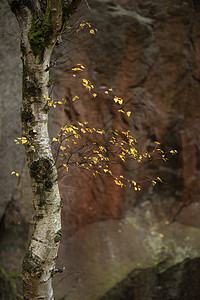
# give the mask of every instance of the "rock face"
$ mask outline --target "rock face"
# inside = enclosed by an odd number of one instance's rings
[[[103,300],[118,299],[126,299],[130,300],[137,299],[198,299],[199,291],[199,278],[198,273],[200,260],[199,259],[200,244],[198,239],[199,229],[192,227],[182,225],[176,222],[171,224],[156,221],[157,218],[150,202],[143,209],[139,208],[132,214],[119,221],[116,220],[104,221],[92,224],[79,231],[61,245],[58,261],[59,266],[67,266],[66,274],[59,275],[55,280],[55,293],[57,299],[79,299],[88,300],[99,299]],[[191,281],[191,286],[186,284],[187,280]]]
[[[59,119],[62,124],[66,122],[88,121],[94,126],[107,126],[131,130],[138,140],[141,148],[150,150],[154,149],[154,142],[159,141],[165,151],[175,149],[179,152],[166,163],[162,161],[140,167],[138,171],[134,171],[134,165],[127,166],[127,171],[119,168],[116,173],[128,172],[129,177],[142,181],[147,178],[161,177],[165,182],[154,189],[144,182],[142,191],[136,195],[132,190],[123,191],[108,180],[96,180],[87,175],[72,173],[62,180],[61,186],[64,202],[63,222],[67,224],[65,228],[66,237],[72,234],[81,227],[96,221],[114,218],[119,218],[138,201],[150,200],[161,206],[163,213],[171,220],[178,218],[180,210],[199,199],[199,112],[199,58],[198,54],[199,44],[199,17],[200,11],[196,2],[188,1],[143,1],[127,2],[96,1],[91,4],[91,10],[85,9],[84,20],[90,20],[93,27],[99,29],[95,36],[89,34],[89,28],[81,31],[76,22],[72,22],[72,33],[68,32],[68,36],[75,34],[74,40],[81,50],[73,53],[74,44],[71,47],[70,60],[54,73],[58,76],[65,75],[62,81],[57,80],[53,90],[55,98],[63,97],[68,100],[65,108],[59,111],[55,119],[55,125]],[[129,120],[119,117],[113,108],[111,97],[105,95],[104,91],[112,86],[114,93],[124,99],[127,107],[133,109],[134,113]],[[95,99],[81,87],[81,78],[90,79],[97,91],[98,95]],[[88,68],[74,79],[71,72],[66,72],[79,62]],[[78,95],[80,100],[72,102],[73,95]],[[83,22],[82,16],[79,23]]]
[[[99,0],[89,3],[90,10],[84,1],[77,15],[73,18],[71,28],[63,38],[64,46],[55,50],[53,61],[56,60],[57,66],[52,69],[52,91],[54,99],[65,98],[66,104],[51,112],[50,121],[50,134],[55,137],[61,125],[70,122],[74,123],[88,121],[92,126],[130,130],[138,140],[140,149],[153,150],[156,141],[160,141],[164,150],[176,149],[179,153],[167,162],[155,161],[136,170],[136,164],[115,167],[116,174],[124,174],[139,181],[149,178],[161,177],[165,181],[154,188],[145,181],[141,192],[136,193],[131,189],[124,190],[114,184],[111,179],[96,179],[86,173],[78,171],[69,172],[65,177],[60,176],[60,190],[63,201],[63,236],[58,261],[58,267],[66,266],[67,271],[55,278],[55,291],[57,299],[87,300],[104,299],[151,299],[199,299],[200,292],[198,275],[199,263],[199,179],[200,109],[199,105],[200,81],[199,35],[200,25],[200,7],[198,1],[186,0],[167,1],[161,0],[130,1],[122,0],[115,1]],[[0,46],[1,67],[0,80],[0,139],[1,181],[0,190],[0,229],[0,257],[1,265],[8,271],[19,271],[20,263],[31,229],[32,209],[30,188],[22,148],[14,144],[13,139],[21,135],[19,115],[21,96],[21,67],[17,23],[8,6],[7,1],[3,0],[0,4],[1,41]],[[113,88],[114,94],[124,99],[126,108],[134,111],[130,118],[125,118],[114,111],[112,97],[103,93],[109,88]],[[98,96],[95,98],[82,87],[82,78],[87,78],[93,83]],[[73,78],[71,69],[78,63],[87,67]],[[90,21],[93,29],[98,29],[95,35],[88,32],[92,29],[86,24],[82,30],[78,24],[82,23]],[[12,171],[19,171],[24,169],[19,179],[9,176]],[[76,94],[81,100],[71,101]]]
[[[198,299],[199,295],[198,284],[199,286],[198,278],[199,258],[191,260],[186,260],[181,263],[174,266],[170,268],[165,272],[159,273],[157,268],[148,269],[144,271],[136,270],[129,274],[126,279],[121,282],[113,289],[100,299],[103,300],[111,300],[118,299],[122,300],[143,299],[186,299]],[[188,282],[188,285],[185,285],[184,282]],[[148,289],[150,285],[152,288]]]
[[[32,199],[28,173],[24,166],[26,161],[24,154],[23,147],[15,144],[14,139],[21,137],[20,115],[21,99],[21,76],[22,68],[20,56],[20,35],[17,22],[8,4],[5,0],[0,2],[0,92],[0,170],[0,241],[0,299],[16,299],[15,280],[11,278],[18,278],[21,271],[21,262],[25,249],[27,245],[31,227],[33,210],[31,200]],[[20,178],[10,174],[12,171],[19,172]],[[7,272],[4,275],[1,268]],[[11,272],[13,273],[9,278],[8,273]],[[21,293],[21,288],[18,289]]]
[[[107,125],[106,120],[111,120],[109,125],[119,128],[130,128],[140,143],[142,149],[153,149],[154,141],[160,141],[165,151],[176,149],[179,155],[172,157],[167,163],[160,161],[140,168],[138,172],[130,171],[136,167],[128,165],[127,169],[116,170],[140,181],[149,178],[161,177],[165,183],[154,188],[145,182],[142,191],[137,194],[128,188],[126,192],[106,181],[96,181],[88,176],[69,174],[70,178],[63,179],[61,189],[64,196],[63,225],[64,223],[63,239],[59,256],[58,264],[62,266],[70,262],[68,266],[69,274],[61,276],[65,290],[56,288],[57,298],[73,299],[141,299],[149,296],[153,299],[189,299],[193,297],[197,300],[199,293],[198,284],[188,289],[183,288],[187,279],[187,272],[199,266],[199,250],[196,246],[196,236],[190,244],[191,251],[184,250],[190,235],[186,233],[190,225],[192,230],[199,227],[198,217],[194,217],[199,209],[198,201],[199,197],[199,91],[199,59],[198,55],[199,43],[199,6],[193,1],[138,1],[132,2],[126,1],[95,1],[91,5],[90,23],[99,30],[95,36],[79,31],[77,41],[81,49],[63,69],[69,69],[78,63],[88,67],[84,72],[73,80],[72,73],[65,73],[66,81],[58,83],[54,91],[55,98],[63,97],[68,100],[64,111],[59,112],[61,123],[68,121],[88,121],[96,126],[100,124]],[[160,236],[161,244],[156,243],[151,232],[144,236],[140,230],[132,235],[126,227],[127,237],[114,239],[120,229],[118,221],[104,221],[115,218],[125,222],[128,215],[135,215],[137,205],[142,212],[147,204],[152,203],[155,219],[151,215],[143,216],[141,224],[138,219],[134,222],[143,230],[148,224],[148,228],[154,228],[163,221],[172,224],[166,231],[162,228],[154,235]],[[115,93],[126,101],[127,107],[131,107],[135,112],[131,120],[118,118],[111,107],[110,98],[102,95],[111,86]],[[88,78],[97,87],[98,97],[92,101],[90,97],[79,85],[77,78]],[[150,240],[152,249],[145,248],[145,239]],[[74,95],[78,95],[82,101],[71,101]],[[141,259],[140,253],[145,262],[142,266],[136,266]],[[196,282],[196,271],[191,271],[194,275],[191,280]],[[196,253],[189,262],[185,261],[194,252]],[[65,199],[68,190],[71,203]],[[167,236],[165,244],[162,238],[162,233]],[[171,257],[180,257],[177,261],[171,261]],[[173,249],[182,251],[181,257]],[[178,233],[173,238],[169,232]],[[146,217],[152,221],[146,223]],[[71,239],[67,238],[77,232]],[[177,278],[176,283],[172,278]]]
[[[9,7],[6,1],[1,1],[0,8],[0,12],[1,16],[0,21],[0,36],[1,40],[0,47],[0,91],[1,89],[0,98],[0,145],[1,149],[0,154],[0,164],[3,171],[0,175],[1,188],[0,199],[0,219],[2,218],[7,204],[11,198],[16,188],[17,182],[17,178],[9,176],[14,169],[16,171],[21,169],[24,163],[22,151],[19,147],[15,146],[14,139],[20,136],[21,132],[20,123],[20,117],[19,113],[21,102],[21,63],[19,53],[20,41],[17,21],[13,17]]]

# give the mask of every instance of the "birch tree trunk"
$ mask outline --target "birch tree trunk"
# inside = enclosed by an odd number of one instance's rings
[[[22,136],[27,139],[25,146],[32,186],[35,216],[35,223],[33,235],[27,252],[23,260],[23,275],[24,295],[25,299],[53,299],[52,278],[54,273],[55,265],[61,232],[61,220],[60,216],[61,204],[58,187],[57,178],[57,170],[52,156],[50,142],[48,132],[48,123],[47,104],[45,104],[43,95],[48,95],[48,82],[49,72],[44,70],[47,69],[51,53],[51,48],[44,52],[44,59],[42,62],[37,60],[30,52],[26,52],[23,56],[23,102],[21,111],[22,125]]]
[[[52,279],[55,272],[55,265],[61,233],[61,201],[58,188],[57,177],[57,170],[53,159],[48,131],[48,114],[49,106],[43,95],[48,96],[49,70],[50,60],[52,51],[58,37],[61,33],[66,22],[75,11],[81,0],[76,1],[72,0],[67,6],[62,0],[49,0],[45,1],[35,0],[8,0],[12,10],[16,16],[19,24],[21,35],[21,45],[23,68],[23,95],[21,112],[22,130],[22,138],[25,148],[31,181],[33,195],[34,213],[34,231],[27,251],[22,264],[24,299],[54,299],[52,284]]]

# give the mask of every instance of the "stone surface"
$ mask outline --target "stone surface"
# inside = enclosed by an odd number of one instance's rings
[[[155,141],[160,141],[165,151],[176,149],[179,155],[171,157],[168,163],[157,161],[150,165],[140,167],[138,172],[133,171],[135,166],[130,165],[127,170],[119,170],[139,180],[159,176],[165,181],[154,188],[145,182],[142,191],[136,195],[130,188],[124,192],[105,181],[96,181],[87,175],[72,173],[63,179],[61,189],[64,201],[63,220],[64,229],[58,264],[67,267],[66,279],[61,275],[61,283],[55,289],[59,299],[100,299],[105,293],[105,299],[109,299],[115,286],[113,299],[126,299],[129,287],[132,299],[145,299],[145,295],[151,295],[152,299],[190,299],[191,295],[197,300],[199,294],[198,283],[190,286],[188,290],[183,288],[188,280],[187,273],[193,273],[192,282],[198,282],[197,276],[198,271],[189,271],[199,267],[199,249],[196,245],[199,227],[198,217],[199,201],[199,88],[199,58],[198,54],[199,44],[199,9],[193,1],[152,1],[122,2],[96,1],[91,4],[91,13],[88,17],[98,32],[94,37],[80,31],[76,41],[81,48],[81,52],[74,53],[70,61],[59,70],[65,72],[77,63],[83,64],[87,69],[82,77],[90,79],[99,92],[98,98],[91,104],[90,96],[80,87],[80,83],[72,79],[72,73],[68,72],[62,82],[58,82],[53,92],[56,98],[63,97],[68,100],[65,109],[58,113],[61,124],[67,121],[88,121],[97,126],[111,119],[109,125],[124,128],[130,127],[141,144],[141,149],[153,149]],[[127,105],[135,111],[131,122],[117,117],[112,108],[108,97],[103,96],[104,89],[111,87],[114,89],[115,93],[127,101]],[[121,237],[119,223],[124,214],[133,218],[137,213],[136,207],[140,207],[141,222],[136,218],[135,223],[139,228],[138,232],[131,233],[127,227]],[[132,281],[128,283],[128,274],[137,273],[136,263],[142,258],[146,261],[137,276],[132,275],[137,285],[135,293],[131,288]],[[144,219],[143,211],[150,202],[153,206],[153,214],[147,214]],[[72,99],[75,94],[80,96],[82,100],[72,103]],[[126,288],[121,292],[118,282],[124,282]],[[166,228],[159,225],[163,220],[171,225]],[[117,217],[119,221],[102,221]],[[156,228],[155,235],[150,233],[151,228]],[[145,292],[141,282],[143,277],[145,281]],[[159,238],[159,233],[164,234],[166,239]],[[188,263],[183,262],[187,258],[192,258]],[[134,241],[130,246],[130,235]],[[148,247],[145,241],[146,237],[149,243]],[[67,238],[77,232],[71,239]],[[174,221],[180,221],[181,225]]]
[[[186,297],[186,293],[195,295],[199,295],[199,285],[193,283],[192,286],[185,289],[183,294],[181,294],[181,287],[184,287],[186,278],[188,278],[187,269],[194,276],[188,281],[192,283],[192,279],[199,283],[198,275],[199,265],[200,242],[198,238],[200,229],[182,225],[176,222],[169,224],[164,220],[161,222],[156,222],[157,217],[150,202],[145,208],[139,209],[132,214],[128,215],[119,221],[115,220],[105,221],[94,223],[77,232],[74,236],[61,244],[58,262],[58,267],[66,267],[65,272],[55,278],[55,293],[57,299],[80,299],[84,300],[105,299],[163,299],[179,299],[181,295],[188,300],[193,298]],[[191,265],[186,265],[186,259],[191,260]],[[128,298],[128,290],[130,290],[130,295]],[[166,292],[166,298],[164,296]]]
[[[138,140],[140,149],[154,150],[154,141],[161,141],[161,146],[166,152],[172,149],[178,150],[178,155],[171,157],[167,163],[156,160],[152,163],[139,167],[136,171],[137,165],[129,163],[126,170],[121,167],[116,168],[116,174],[124,174],[133,179],[143,182],[143,190],[137,194],[129,188],[125,192],[116,186],[108,179],[95,179],[88,175],[73,171],[60,181],[60,186],[64,201],[63,220],[65,237],[71,235],[80,228],[96,221],[122,217],[124,213],[134,205],[143,201],[149,200],[161,206],[161,210],[171,220],[178,217],[182,208],[187,208],[190,203],[199,201],[199,127],[200,123],[199,116],[200,109],[199,104],[199,58],[198,54],[199,44],[199,9],[195,2],[178,0],[174,3],[170,1],[137,1],[133,3],[128,1],[114,2],[100,0],[90,3],[91,10],[87,9],[85,4],[84,17],[80,15],[80,20],[72,21],[72,28],[67,37],[77,44],[70,43],[67,49],[66,55],[56,62],[68,61],[58,66],[54,71],[53,97],[58,99],[63,97],[67,102],[64,108],[60,108],[52,119],[55,134],[61,124],[68,122],[87,121],[94,126],[114,127],[122,129],[130,128]],[[104,94],[105,88],[114,88],[114,93],[123,98],[128,108],[133,109],[134,113],[129,120],[119,117],[112,106],[112,98]],[[81,85],[81,78],[91,79],[98,93],[98,97],[94,99]],[[98,29],[96,35],[89,34],[89,28],[82,30],[76,25],[84,20],[90,20],[92,27]],[[73,79],[70,69],[78,63],[83,64],[87,68]],[[158,176],[163,179],[164,183],[153,188],[146,179],[153,179]],[[80,100],[72,102],[73,95],[78,95]],[[81,50],[75,52],[76,47]]]
[[[188,259],[170,268],[166,271],[159,273],[157,268],[151,268],[144,270],[136,270],[131,273],[121,282],[117,284],[115,288],[110,291],[104,296],[99,299],[104,300],[112,300],[116,299],[121,300],[146,299],[152,300],[155,299],[172,300],[170,299],[177,300],[182,299],[187,300],[191,299],[198,300],[200,295],[199,286],[199,278],[198,274],[200,265],[200,261],[198,257],[192,260]],[[148,288],[151,286],[151,289]]]
[[[15,176],[11,176],[12,171],[20,172],[23,167],[25,162],[23,148],[15,144],[14,139],[21,136],[20,117],[21,95],[21,71],[22,69],[20,57],[20,36],[17,22],[9,7],[7,1],[1,1],[0,6],[0,37],[1,41],[0,46],[0,118],[0,164],[1,168],[0,177],[0,220],[5,211],[6,206],[12,197],[17,185],[18,180]]]
[[[20,115],[21,99],[21,78],[22,66],[20,56],[20,35],[17,21],[14,15],[11,11],[7,1],[4,0],[0,2],[0,170],[0,242],[0,267],[3,267],[7,273],[13,272],[17,274],[21,273],[21,261],[31,233],[33,209],[31,200],[32,200],[31,190],[29,182],[29,175],[25,165],[25,158],[23,146],[15,144],[14,139],[21,137]],[[4,282],[0,275],[0,299],[16,299],[16,293],[9,286],[9,282]],[[20,176],[11,175],[11,171],[19,172]],[[21,292],[21,283],[20,281],[19,291]]]

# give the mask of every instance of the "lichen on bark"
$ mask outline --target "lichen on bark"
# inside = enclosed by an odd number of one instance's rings
[[[55,243],[58,243],[60,240],[62,235],[62,231],[60,230],[58,230],[54,239]]]
[[[26,107],[22,107],[21,110],[21,119],[24,124],[26,124],[28,122],[33,122],[34,118],[34,115],[33,115],[31,107],[27,105]]]
[[[28,250],[22,262],[22,267],[24,272],[28,272],[30,274],[36,274],[38,278],[40,278],[43,272],[43,270],[41,266],[41,260],[40,262],[39,258],[33,258],[31,251]]]
[[[43,183],[46,188],[46,184],[45,184],[47,181],[51,183],[51,186],[53,185],[51,182],[52,180],[51,176],[52,172],[52,162],[50,162],[50,160],[46,158],[40,158],[39,160],[35,161],[34,160],[30,166],[30,176],[38,183]]]

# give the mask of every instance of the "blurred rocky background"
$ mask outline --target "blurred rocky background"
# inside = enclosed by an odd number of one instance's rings
[[[55,291],[56,299],[79,300],[102,300],[117,299],[135,300],[200,299],[200,203],[199,157],[200,137],[199,131],[200,119],[200,5],[198,0],[143,0],[94,0],[89,2],[84,1],[63,37],[62,43],[56,48],[52,59],[51,84],[50,90],[54,99],[65,99],[66,104],[51,110],[49,123],[50,135],[55,136],[63,124],[87,121],[95,127],[108,126],[131,131],[137,139],[141,149],[153,149],[154,141],[159,141],[164,150],[177,149],[178,155],[170,157],[169,162],[159,161],[139,167],[132,165],[116,167],[115,172],[139,181],[149,178],[161,177],[164,182],[153,187],[145,181],[141,192],[135,192],[132,188],[122,189],[114,184],[110,178],[98,179],[82,171],[70,172],[59,181],[61,195],[63,199],[63,234],[58,259],[58,267],[65,267],[65,271],[55,278]],[[6,1],[2,0],[0,4],[0,133],[0,169],[0,299],[20,299],[21,289],[19,277],[21,262],[32,228],[32,215],[31,192],[23,148],[13,142],[21,133],[20,120],[21,86],[20,36],[17,23]],[[129,119],[121,117],[113,110],[110,98],[103,92],[111,87],[115,94],[125,100],[126,107],[134,112]],[[83,88],[81,82],[82,77],[91,80],[98,92],[98,97],[94,98]],[[78,62],[87,68],[74,78],[71,70]],[[81,28],[80,24],[89,22],[96,33],[91,35],[88,25]],[[13,170],[20,173],[19,177],[9,175]],[[77,101],[71,101],[76,94],[81,98]]]

